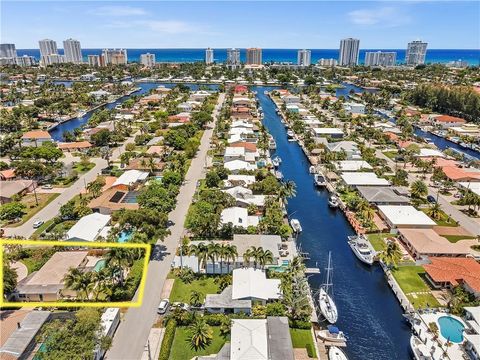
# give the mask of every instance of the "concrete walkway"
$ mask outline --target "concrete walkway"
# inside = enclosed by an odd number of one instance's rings
[[[162,291],[167,275],[170,270],[177,246],[184,231],[184,220],[196,189],[196,182],[205,176],[205,165],[213,130],[214,124],[204,132],[199,149],[190,166],[183,184],[178,195],[176,208],[169,215],[169,219],[175,224],[170,228],[171,234],[163,242],[159,241],[153,251],[152,259],[149,264],[144,296],[142,306],[138,308],[129,308],[114,337],[111,349],[107,352],[106,359],[113,360],[136,360],[141,358],[144,350],[144,346],[157,316],[157,308],[160,301]],[[220,94],[214,114],[214,120],[216,123],[217,116],[225,98],[225,94]]]

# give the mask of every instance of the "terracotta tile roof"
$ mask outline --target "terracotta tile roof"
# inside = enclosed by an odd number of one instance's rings
[[[58,148],[62,150],[79,149],[83,149],[92,147],[92,145],[90,142],[86,141],[79,141],[81,142],[76,142],[62,143],[58,144]]]
[[[394,141],[398,140],[399,136],[394,133],[390,132],[385,132],[385,134],[390,140]]]
[[[248,89],[247,86],[241,85],[237,85],[236,87],[235,85],[234,92],[238,93],[247,92]]]
[[[0,318],[1,322],[0,331],[0,347],[3,346],[8,339],[17,328],[17,323],[21,323],[22,321],[31,310],[5,310],[0,312]],[[2,354],[1,359],[3,360],[5,354]],[[13,358],[17,359],[16,357]]]
[[[471,172],[464,170],[466,169],[450,166],[444,166],[446,167],[442,167],[442,169],[446,176],[450,179],[454,181],[469,180],[480,180],[480,172]]]
[[[43,139],[47,138],[49,139],[51,138],[50,134],[46,131],[40,130],[32,130],[34,131],[29,131],[25,133],[22,135],[22,139]]]
[[[436,282],[447,282],[454,286],[462,283],[466,283],[471,288],[480,293],[480,264],[472,258],[461,258],[439,257],[430,257],[431,264],[422,265],[423,267],[430,277]]]
[[[15,169],[5,169],[7,170],[0,171],[0,179],[6,179],[4,180],[10,179],[15,177]]]
[[[244,150],[251,152],[255,152],[257,151],[257,147],[256,144],[248,142],[237,142],[239,143],[235,143],[228,145],[231,147],[242,147],[246,149]]]
[[[232,110],[232,112],[243,113],[247,113],[251,110],[247,107],[233,107]]]
[[[441,115],[436,117],[435,116],[435,121],[438,122],[449,122],[462,123],[462,124],[467,122],[464,119],[457,117],[446,115]]]

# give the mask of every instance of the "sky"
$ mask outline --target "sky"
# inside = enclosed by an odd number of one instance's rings
[[[82,48],[122,47],[129,48],[218,48],[237,47],[338,49],[340,38],[351,37],[360,38],[360,47],[364,49],[404,49],[409,41],[419,39],[427,41],[430,49],[480,49],[480,1],[439,1],[423,0],[401,1],[226,1],[170,1],[42,1],[1,0],[0,5],[0,39],[2,43],[15,43],[17,48],[38,48],[38,40],[46,38],[57,40],[60,49],[63,39],[72,38],[80,40]]]

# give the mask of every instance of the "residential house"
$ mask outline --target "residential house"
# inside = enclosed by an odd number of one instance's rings
[[[91,242],[97,240],[101,235],[106,236],[110,228],[108,225],[111,219],[111,215],[103,215],[103,214],[94,212],[94,213],[87,215],[83,217],[75,224],[68,231],[66,236],[67,240],[76,241],[87,241]]]
[[[36,186],[35,182],[31,180],[11,180],[9,181],[0,181],[0,204],[8,203],[12,201],[12,197],[16,195],[23,195],[28,192],[33,191]]]
[[[448,115],[435,115],[433,114],[429,116],[429,119],[432,125],[438,127],[445,129],[449,129],[448,128],[461,126],[467,122],[465,120],[461,118]]]
[[[380,216],[384,219],[390,228],[392,233],[396,233],[400,228],[419,229],[430,229],[437,224],[423,212],[416,209],[412,206],[408,205],[380,205],[378,208]]]
[[[398,193],[393,187],[381,186],[357,186],[356,188],[360,195],[367,201],[371,204],[377,205],[409,205],[410,201],[409,197],[403,195]]]
[[[37,147],[42,145],[43,143],[48,142],[52,142],[52,139],[50,135],[47,131],[39,130],[33,130],[24,133],[21,138],[22,140],[22,146],[35,146]]]
[[[250,226],[256,227],[259,222],[259,216],[249,216],[246,208],[238,207],[231,207],[229,208],[225,208],[221,213],[220,224],[223,225],[230,223],[234,226],[242,227],[246,229]]]
[[[234,197],[236,201],[236,206],[241,207],[247,208],[251,205],[255,205],[258,208],[263,208],[265,202],[266,196],[264,195],[253,195],[253,191],[247,188],[240,186],[236,186],[222,191]]]
[[[58,143],[58,148],[63,151],[65,152],[69,152],[84,151],[92,147],[91,143],[87,141],[81,141],[77,142]]]
[[[370,164],[363,160],[341,160],[343,161],[339,161],[333,162],[333,166],[334,165],[336,170],[342,172],[349,172],[353,171],[357,172],[363,170],[372,170],[372,166]]]
[[[362,115],[365,114],[365,105],[360,103],[358,103],[348,102],[343,105],[346,112],[352,114],[358,114]]]
[[[356,142],[350,141],[339,141],[337,142],[328,142],[327,147],[328,151],[336,153],[345,153],[346,155],[346,160],[360,160],[361,158],[361,153]]]
[[[355,187],[360,186],[386,186],[390,185],[389,181],[383,178],[379,178],[375,173],[371,172],[345,172],[340,175],[342,180],[346,185]]]

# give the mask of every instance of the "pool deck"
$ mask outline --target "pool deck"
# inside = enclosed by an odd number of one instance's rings
[[[445,316],[450,317],[462,323],[465,328],[467,325],[460,317],[443,312],[434,312],[421,314],[420,315],[422,322],[415,324],[413,328],[418,337],[423,341],[427,348],[435,348],[435,352],[433,353],[433,357],[435,360],[440,359],[444,359],[442,355],[447,348],[447,352],[450,359],[463,359],[464,352],[461,348],[461,343],[456,343],[450,342],[448,348],[446,347],[447,339],[442,336],[438,319]],[[435,340],[432,333],[428,329],[428,324],[432,323],[432,322],[437,324],[439,330],[437,339]]]

